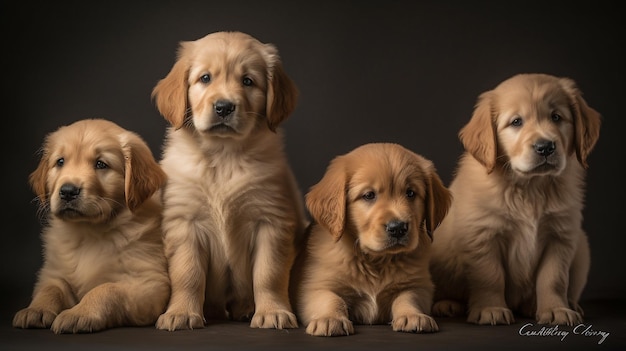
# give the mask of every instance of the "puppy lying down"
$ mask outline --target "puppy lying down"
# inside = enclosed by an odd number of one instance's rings
[[[117,326],[138,326],[153,325],[166,306],[170,291],[160,226],[161,207],[157,195],[166,178],[147,145],[139,136],[109,121],[98,119],[86,119],[60,128],[46,137],[38,167],[30,176],[31,184],[40,201],[42,211],[49,215],[42,236],[44,248],[44,262],[35,285],[32,300],[28,307],[16,312],[12,326],[20,328],[49,328],[56,333],[93,332]]]
[[[354,334],[353,324],[376,324],[391,323],[393,331],[414,332],[438,332],[437,323],[429,316],[434,288],[428,269],[431,240],[430,234],[445,216],[451,201],[450,195],[437,174],[432,162],[396,144],[386,143],[371,143],[359,147],[347,154],[337,157],[332,161],[320,182],[313,186],[306,196],[306,204],[314,220],[306,246],[294,267],[292,290],[298,317],[306,327],[306,333],[316,336],[333,336]]]

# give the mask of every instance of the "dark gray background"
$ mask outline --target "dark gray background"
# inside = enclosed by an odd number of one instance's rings
[[[41,260],[40,222],[27,179],[38,163],[37,151],[47,133],[81,118],[104,117],[142,135],[159,159],[166,124],[149,97],[153,86],[171,70],[179,40],[194,40],[217,30],[241,30],[278,47],[286,70],[298,86],[301,93],[297,110],[284,125],[286,148],[303,193],[321,177],[330,159],[364,143],[384,141],[400,143],[434,162],[443,180],[449,184],[461,147],[456,133],[469,120],[477,95],[516,73],[539,72],[571,77],[578,83],[587,102],[604,116],[600,139],[590,157],[584,227],[590,235],[592,266],[584,299],[624,298],[626,289],[624,266],[624,194],[623,147],[624,136],[623,109],[625,90],[624,22],[616,2],[593,1],[578,5],[570,1],[455,1],[249,1],[59,1],[6,3],[2,5],[3,86],[2,175],[6,192],[2,202],[1,289],[4,296],[14,297],[1,307],[11,313],[27,305]]]

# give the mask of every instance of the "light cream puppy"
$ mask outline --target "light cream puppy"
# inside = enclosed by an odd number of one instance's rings
[[[139,136],[109,121],[100,119],[85,119],[60,128],[46,137],[38,167],[30,176],[31,184],[40,201],[42,213],[49,214],[42,236],[44,248],[44,264],[40,271],[29,306],[15,314],[12,326],[22,328],[49,328],[56,333],[72,333],[93,332],[117,326],[140,326],[153,325],[166,306],[170,291],[160,223],[161,209],[158,192],[167,179],[147,146]]]
[[[297,97],[296,87],[284,71],[276,47],[239,32],[215,32],[195,41],[181,42],[177,60],[169,73],[154,87],[153,94],[159,111],[171,125],[167,132],[161,164],[169,178],[164,191],[164,238],[173,293],[167,311],[158,319],[157,328],[168,330],[203,328],[206,319],[249,320],[252,328],[293,328],[298,326],[288,295],[289,272],[306,223],[302,197],[288,163],[279,126],[294,110]]]
[[[454,198],[449,214],[434,234],[432,270],[437,289],[433,314],[441,316],[467,313],[468,322],[480,324],[509,324],[514,322],[514,312],[533,318],[543,324],[577,324],[583,321],[579,300],[587,279],[590,261],[587,237],[581,226],[587,158],[599,137],[600,115],[587,105],[574,81],[570,79],[543,74],[518,74],[479,96],[472,118],[459,133],[465,149],[450,187]]]

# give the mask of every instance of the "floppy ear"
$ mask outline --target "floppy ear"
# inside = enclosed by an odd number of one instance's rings
[[[459,137],[466,151],[467,151],[486,168],[488,173],[492,172],[495,166],[497,154],[496,128],[493,116],[492,106],[493,93],[486,92],[480,95],[471,118],[469,122],[463,127],[459,133]]]
[[[136,133],[128,132],[120,135],[120,140],[125,161],[125,193],[127,206],[132,211],[138,208],[147,199],[151,196],[165,184],[166,180],[166,175],[154,158],[151,151]]]
[[[268,65],[268,87],[266,107],[266,116],[269,129],[275,131],[278,125],[289,117],[295,108],[297,103],[298,91],[296,86],[292,80],[288,77],[283,68],[282,63],[275,47],[270,44],[264,44],[265,48]]]
[[[578,161],[585,168],[589,167],[586,161],[588,156],[594,147],[599,137],[601,122],[601,115],[595,110],[587,105],[586,101],[583,99],[582,94],[574,81],[568,78],[561,78],[560,80],[562,85],[570,96],[572,103],[572,111],[574,118],[574,126],[575,132],[574,145]]]
[[[432,163],[427,171],[429,174],[427,182],[426,207],[426,213],[425,220],[426,228],[432,240],[432,234],[436,228],[440,225],[447,213],[451,205],[452,197],[451,193],[444,185],[437,173]]]
[[[181,128],[184,123],[188,106],[188,76],[190,66],[188,60],[189,44],[186,42],[181,42],[178,53],[178,58],[171,70],[165,78],[161,79],[153,89],[151,96],[155,101],[158,110],[165,119],[176,129]]]
[[[313,218],[333,235],[335,241],[339,240],[343,234],[345,224],[347,176],[344,164],[340,156],[334,159],[327,169],[322,179],[312,187],[305,197],[307,207]]]
[[[47,202],[47,192],[46,187],[47,179],[47,175],[49,164],[50,157],[48,149],[48,140],[46,139],[42,148],[42,154],[39,162],[37,167],[29,176],[29,182],[33,191],[37,196],[39,200],[41,206]]]

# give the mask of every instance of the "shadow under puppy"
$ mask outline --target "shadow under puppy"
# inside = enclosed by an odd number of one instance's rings
[[[294,267],[292,289],[298,316],[306,328],[306,333],[316,336],[332,336],[354,334],[353,324],[378,324],[391,323],[394,331],[413,332],[438,332],[437,322],[429,316],[434,288],[428,269],[431,240],[430,234],[445,216],[451,201],[450,195],[437,174],[432,162],[396,144],[388,143],[372,143],[363,145],[344,155],[336,157],[330,164],[322,179],[306,194],[306,204],[314,220],[311,226],[307,244]]]
[[[471,119],[458,133],[466,150],[459,162],[455,177],[449,187],[454,197],[450,211],[435,234],[431,264],[433,277],[437,288],[433,315],[440,316],[466,315],[469,322],[489,325],[514,323],[514,311],[543,324],[561,324],[574,325],[583,321],[579,300],[587,280],[590,262],[590,253],[586,234],[582,228],[585,171],[588,157],[598,139],[601,121],[599,113],[588,106],[574,80],[543,74],[518,74],[502,82],[494,89],[480,95]]]
[[[44,262],[35,285],[32,301],[28,307],[16,312],[12,326],[22,328],[49,328],[56,333],[93,332],[116,326],[140,326],[153,325],[166,306],[170,290],[160,228],[161,208],[157,194],[167,178],[147,146],[139,136],[109,121],[100,119],[85,119],[60,128],[46,137],[42,147],[42,155],[38,166],[29,178],[33,189],[39,198],[42,211],[49,215],[42,233],[44,249]]]

